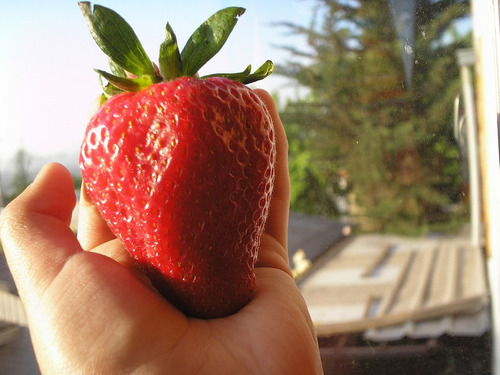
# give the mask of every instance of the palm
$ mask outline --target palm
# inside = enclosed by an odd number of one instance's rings
[[[57,329],[52,331],[50,340],[56,344],[48,354],[54,359],[54,351],[76,358],[102,358],[102,363],[83,361],[75,364],[83,367],[77,370],[82,373],[91,373],[92,369],[109,367],[109,374],[119,369],[144,367],[145,373],[162,373],[172,365],[178,374],[290,373],[303,366],[310,367],[309,353],[290,353],[290,348],[306,346],[314,340],[310,330],[304,329],[308,324],[303,304],[289,275],[278,269],[264,267],[256,269],[257,285],[255,298],[243,310],[227,319],[206,320],[188,319],[136,277],[127,267],[99,254],[89,252],[82,253],[65,267],[46,291],[40,304],[47,307],[58,306],[50,312],[50,318],[58,322]],[[79,285],[78,294],[61,294],[60,285],[68,287]],[[74,343],[74,337],[86,337],[86,341],[93,343],[82,348]],[[112,241],[100,246],[116,249],[117,243]],[[88,302],[83,307],[80,303],[76,309],[75,300]],[[291,343],[288,338],[297,341]]]

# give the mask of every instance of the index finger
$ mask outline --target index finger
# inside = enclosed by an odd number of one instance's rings
[[[290,196],[290,182],[288,166],[288,143],[285,131],[277,110],[275,102],[269,93],[264,90],[258,89],[255,91],[263,101],[267,107],[272,118],[275,132],[276,152],[276,171],[274,187],[270,209],[265,231],[279,242],[286,250],[287,247],[288,227]]]
[[[288,259],[287,246],[289,210],[290,190],[290,182],[288,170],[288,143],[283,125],[279,117],[277,109],[273,99],[265,90],[255,90],[269,110],[273,122],[275,135],[276,149],[275,181],[267,220],[265,230],[261,238],[261,242],[256,267],[268,267],[280,269],[291,275]]]

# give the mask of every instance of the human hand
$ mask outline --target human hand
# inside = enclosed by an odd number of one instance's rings
[[[0,218],[0,233],[5,254],[27,313],[34,348],[41,371],[48,374],[124,374],[318,374],[322,373],[316,337],[305,303],[291,275],[286,251],[289,195],[286,136],[271,97],[264,91],[256,90],[271,111],[275,126],[277,146],[277,173],[272,203],[255,270],[256,278],[255,296],[250,303],[236,314],[223,319],[203,320],[187,318],[154,290],[146,276],[139,271],[121,243],[111,232],[82,190],[78,239],[69,228],[75,198],[71,176],[65,168],[57,164],[50,164],[41,171],[32,185],[6,208]]]

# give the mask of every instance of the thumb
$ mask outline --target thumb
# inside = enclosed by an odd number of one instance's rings
[[[76,237],[69,227],[72,211],[76,202],[72,179],[68,170],[61,165],[53,163],[43,168],[33,183],[19,196],[5,208],[0,217],[0,234],[6,258],[21,296],[30,293],[37,293],[46,288],[70,256],[81,249]]]

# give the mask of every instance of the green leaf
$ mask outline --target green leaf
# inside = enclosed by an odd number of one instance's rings
[[[146,88],[155,83],[155,77],[144,75],[140,77],[136,78],[119,77],[101,70],[95,69],[96,72],[114,86],[124,91],[135,92],[141,91]]]
[[[93,13],[89,2],[79,2],[79,6],[87,22],[90,31],[94,39],[103,52],[117,65],[123,69],[137,76],[148,75],[157,75],[153,65],[143,48],[135,33],[126,21],[119,15],[110,9],[98,5],[94,5]]]
[[[239,73],[220,73],[212,74],[201,77],[203,79],[213,77],[222,77],[230,79],[246,84],[252,83],[265,78],[273,72],[274,68],[272,61],[268,60],[251,75],[251,64],[243,71]]]
[[[99,76],[100,80],[100,84],[102,89],[103,95],[106,99],[112,97],[112,96],[120,94],[124,92],[125,91],[115,86],[110,83],[106,84],[104,84],[102,80],[102,76]]]
[[[274,70],[274,65],[271,60],[268,60],[263,64],[252,74],[251,74],[241,81],[242,83],[247,84],[252,83],[265,78],[271,74]]]
[[[120,67],[110,59],[109,60],[109,64],[111,71],[113,75],[122,77],[126,77],[126,73],[125,70]]]
[[[235,25],[239,16],[245,12],[245,8],[235,7],[230,7],[221,10],[213,15],[200,26],[191,36],[187,42],[181,53],[181,58],[183,65],[183,73],[187,76],[194,76],[199,70],[207,62],[222,48]]]
[[[109,98],[105,95],[107,94],[101,94],[99,103],[101,107],[108,99]]]
[[[175,33],[169,23],[167,23],[166,28],[166,36],[165,41],[161,44],[160,48],[159,57],[159,68],[164,80],[167,81],[182,76],[182,63],[180,54]]]
[[[251,72],[251,65],[247,65],[249,66],[243,71],[238,73],[217,73],[203,76],[202,79],[214,77],[220,77],[227,78],[240,82],[245,78],[249,76]]]

